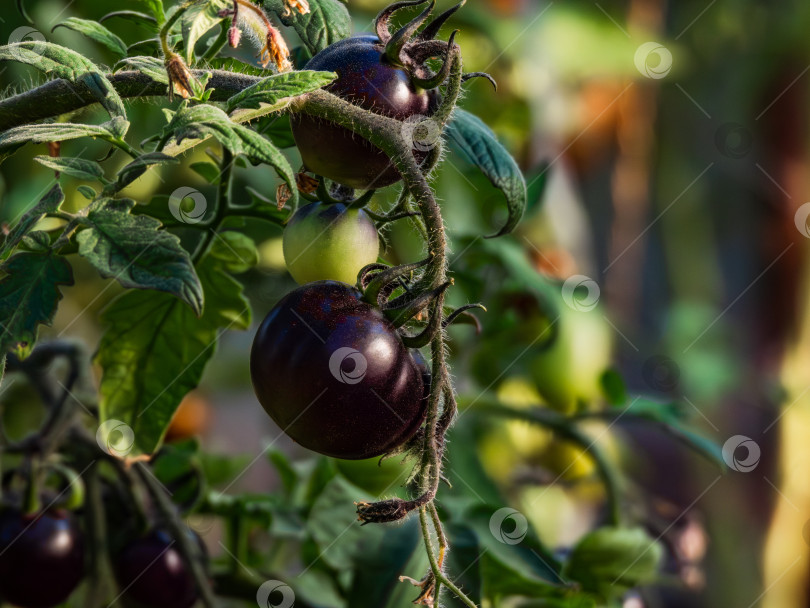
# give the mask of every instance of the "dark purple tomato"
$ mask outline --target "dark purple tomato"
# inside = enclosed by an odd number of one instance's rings
[[[418,89],[405,69],[394,65],[385,58],[384,47],[375,35],[361,35],[338,41],[314,56],[306,65],[306,69],[335,72],[339,77],[327,86],[326,90],[362,108],[403,121],[414,116],[431,116],[438,104],[438,91]],[[291,123],[296,143],[308,170],[350,187],[364,190],[384,187],[399,181],[400,175],[385,154],[366,140],[333,123],[303,114],[294,114]],[[427,156],[427,150],[414,149],[415,156],[420,163]]]
[[[194,605],[198,598],[195,582],[189,568],[183,559],[174,540],[166,533],[160,530],[154,530],[146,536],[132,542],[119,553],[114,561],[115,576],[122,593],[130,603],[141,608],[189,608]]]
[[[84,576],[84,545],[82,532],[68,511],[55,510],[37,514],[26,515],[15,509],[7,509],[0,514],[0,597],[8,603],[25,608],[48,608],[65,602]]]
[[[259,328],[252,347],[250,368],[254,389],[260,403],[282,430],[304,447],[329,456],[346,459],[364,459],[383,454],[407,441],[422,424],[425,414],[422,374],[397,332],[378,309],[363,301],[358,290],[346,284],[333,281],[322,281],[303,286],[284,297],[267,316]]]

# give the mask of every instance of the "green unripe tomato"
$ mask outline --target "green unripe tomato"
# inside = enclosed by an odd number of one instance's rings
[[[342,203],[328,204],[316,202],[300,208],[288,222],[283,235],[283,252],[287,267],[294,280],[301,285],[322,280],[335,280],[352,285],[356,283],[358,272],[365,266],[377,261],[379,253],[379,240],[375,225],[362,209],[348,208]]]
[[[531,376],[539,392],[550,407],[564,413],[574,413],[581,403],[589,403],[602,398],[601,375],[610,367],[613,342],[612,330],[603,317],[600,307],[585,311],[577,311],[561,303],[557,337],[554,343],[535,357],[530,364]]]

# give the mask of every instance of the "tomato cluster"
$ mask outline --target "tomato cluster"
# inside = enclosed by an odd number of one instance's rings
[[[65,602],[85,576],[85,535],[72,513],[60,508],[49,509],[28,515],[15,507],[6,506],[0,513],[0,600],[24,608],[51,608]],[[130,542],[112,559],[115,575],[122,596],[127,599],[127,605],[142,608],[190,608],[198,599],[195,583],[173,540],[163,531],[153,531],[144,537]]]
[[[380,300],[353,287],[361,281],[359,274],[378,261],[379,241],[375,225],[367,213],[355,207],[361,199],[347,203],[331,199],[313,203],[297,211],[286,226],[283,239],[284,258],[291,276],[303,286],[283,298],[262,322],[251,350],[251,376],[259,402],[284,432],[305,447],[330,456],[346,459],[363,459],[387,453],[406,443],[423,424],[427,404],[423,391],[429,380],[421,355],[406,348],[401,335],[379,307]],[[394,34],[387,29],[392,13],[416,3],[395,3],[382,11],[376,21],[376,35],[364,34],[336,42],[314,56],[305,67],[311,70],[336,72],[337,78],[325,89],[359,108],[403,122],[403,134],[407,125],[430,118],[441,106],[438,87],[446,80],[452,58],[453,39],[446,43],[434,40],[444,22],[457,10],[453,7],[421,30],[434,5]],[[389,157],[381,150],[343,126],[295,112],[291,118],[292,131],[306,169],[345,189],[371,190],[396,183],[402,178]],[[412,153],[420,164],[430,157],[432,146],[414,145]],[[434,73],[427,60],[443,56],[443,66]]]

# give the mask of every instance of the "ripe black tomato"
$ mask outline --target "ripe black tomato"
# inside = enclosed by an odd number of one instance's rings
[[[338,78],[327,86],[326,90],[364,109],[401,120],[416,116],[430,116],[437,108],[439,99],[438,90],[422,90],[415,86],[406,70],[391,63],[385,56],[385,47],[375,35],[360,35],[336,42],[313,57],[305,67],[310,70],[332,71],[338,74]],[[304,163],[309,170],[350,187],[364,190],[384,187],[399,181],[400,176],[388,157],[368,141],[333,123],[302,114],[294,114],[291,120],[293,134]],[[423,150],[415,150],[414,155],[420,163],[428,153]]]
[[[161,530],[153,530],[149,534],[130,543],[117,555],[114,561],[115,576],[123,595],[134,605],[145,608],[191,608],[199,598],[192,574],[177,548],[177,544],[168,534]]]
[[[254,389],[259,401],[270,416],[291,438],[306,448],[335,458],[364,459],[383,454],[407,441],[422,424],[425,414],[422,373],[395,330],[378,309],[363,301],[360,292],[349,285],[332,281],[323,281],[306,285],[290,293],[278,303],[261,324],[253,343],[250,366]]]
[[[314,202],[298,209],[285,227],[283,237],[283,251],[286,264],[291,275],[300,285],[320,280],[335,280],[354,285],[361,269],[367,265],[376,262],[379,254],[379,238],[374,224],[363,209],[349,208],[342,203],[328,204]]]
[[[78,585],[84,574],[84,548],[83,535],[73,518],[67,511],[55,510],[29,515],[10,508],[0,513],[0,597],[8,603],[27,608],[48,608],[63,603]]]

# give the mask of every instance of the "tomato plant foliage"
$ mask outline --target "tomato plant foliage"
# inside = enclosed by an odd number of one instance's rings
[[[617,371],[597,369],[591,383],[601,394],[569,411],[554,411],[535,390],[530,408],[516,407],[498,392],[503,369],[529,374],[521,355],[573,334],[554,326],[561,316],[560,284],[539,274],[512,233],[545,180],[528,189],[520,166],[483,120],[456,106],[463,84],[481,73],[464,73],[460,46],[437,35],[461,4],[430,20],[434,2],[399,2],[381,11],[373,35],[353,37],[349,10],[339,0],[139,0],[137,10],[112,11],[97,21],[69,16],[56,26],[97,46],[113,69],[49,40],[25,40],[0,47],[0,62],[17,62],[43,74],[47,83],[0,100],[0,162],[31,146],[45,194],[5,228],[0,250],[0,356],[9,371],[32,379],[47,410],[45,421],[27,440],[3,440],[3,513],[25,518],[47,512],[40,499],[77,512],[89,557],[84,606],[107,606],[111,600],[132,583],[157,548],[172,551],[165,575],[182,582],[181,600],[160,594],[153,603],[214,606],[223,597],[253,602],[269,582],[290,589],[300,607],[481,605],[516,596],[550,606],[618,606],[627,590],[656,581],[664,548],[625,508],[621,471],[581,427],[584,419],[647,421],[709,459],[723,463],[715,444],[690,429],[678,404],[631,397]],[[199,386],[224,333],[252,327],[253,309],[281,299],[290,283],[275,281],[273,293],[249,298],[261,255],[255,239],[283,229],[286,261],[295,279],[357,282],[306,284],[293,294],[322,293],[324,285],[352,294],[352,315],[326,297],[287,311],[283,299],[261,326],[274,330],[253,344],[252,377],[263,405],[299,443],[326,454],[358,458],[374,455],[405,460],[388,483],[390,462],[363,480],[365,461],[354,468],[319,455],[292,461],[278,449],[265,450],[281,481],[275,491],[258,495],[227,492],[252,461],[204,451],[196,440],[163,444],[182,399]],[[542,427],[590,454],[602,490],[603,524],[560,555],[544,545],[533,518],[507,505],[516,497],[485,464],[478,446],[508,426],[505,420]],[[450,267],[444,221],[429,179],[440,170],[445,144],[482,175],[482,186],[495,189],[506,218],[489,241],[474,233],[458,235],[453,244],[462,254]],[[114,293],[98,316],[101,333],[93,358],[101,377],[94,387],[86,346],[64,339],[38,339],[42,327],[52,325],[62,296],[92,269]],[[456,394],[449,368],[449,325],[465,322],[479,327],[477,297],[494,293],[490,318],[472,345],[471,383],[480,387],[478,395]],[[371,94],[361,102],[356,84],[374,74],[412,92],[424,104],[388,111]],[[221,518],[227,531],[227,553],[211,561],[185,528],[184,517]],[[143,178],[186,169],[206,188],[164,189],[142,201],[135,193]],[[344,150],[364,151],[382,163],[388,188],[357,193],[350,176],[364,160]],[[163,108],[162,128],[143,134],[132,118],[132,98],[148,98]],[[420,239],[421,259],[409,262],[387,238],[404,224]],[[110,151],[93,160],[69,142],[94,139]],[[305,122],[310,128],[300,171],[293,148]],[[234,175],[259,174],[245,196],[234,192]],[[257,52],[253,63],[222,55],[225,45]],[[149,34],[135,41],[115,28],[125,19]],[[65,358],[70,372],[59,381],[48,381],[54,359]],[[341,62],[342,49],[360,49],[371,63]],[[318,150],[320,143],[346,137],[350,147]],[[315,175],[313,150],[335,174]],[[394,29],[393,15],[414,7],[408,23]],[[130,593],[146,603],[159,582]],[[275,548],[272,552],[256,540],[258,530]],[[300,39],[301,47],[290,51],[284,39]],[[331,71],[316,70],[327,52]],[[459,404],[470,411],[455,427]],[[353,361],[334,360],[332,347]],[[352,344],[332,344],[346,333]]]

